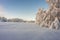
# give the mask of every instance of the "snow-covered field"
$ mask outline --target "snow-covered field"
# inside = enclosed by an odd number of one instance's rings
[[[51,30],[47,28],[42,28],[35,24],[27,23],[5,23],[1,22],[3,23],[0,22],[0,40],[60,40],[60,30]]]

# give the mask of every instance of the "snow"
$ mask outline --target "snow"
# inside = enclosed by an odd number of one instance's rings
[[[47,28],[43,28],[35,24],[31,23],[15,23],[11,22],[13,23],[8,22],[10,23],[5,22],[4,24],[4,22],[0,22],[0,40],[60,40],[60,30],[52,30]]]
[[[59,18],[55,18],[55,19],[52,23],[50,27],[51,29],[55,28],[53,29],[60,29],[60,23],[58,19]]]

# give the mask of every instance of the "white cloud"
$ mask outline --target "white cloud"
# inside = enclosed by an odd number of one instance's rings
[[[0,4],[0,16],[3,17],[10,18],[14,18],[14,16],[10,15],[11,12],[6,11],[6,10],[2,4]]]
[[[4,8],[0,3],[0,16],[4,16]]]

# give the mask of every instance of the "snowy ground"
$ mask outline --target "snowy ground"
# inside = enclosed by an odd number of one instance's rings
[[[42,28],[35,24],[22,23],[1,23],[0,21],[0,40],[60,40],[60,30],[53,30],[53,31],[49,29],[45,28]]]

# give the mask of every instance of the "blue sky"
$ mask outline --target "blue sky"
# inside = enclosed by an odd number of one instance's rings
[[[48,6],[45,0],[0,0],[0,6],[2,6],[1,10],[2,8],[4,13],[2,15],[8,18],[21,18],[25,20],[30,20],[35,19],[36,14],[39,8],[43,8],[47,9],[48,7]],[[1,13],[0,12],[0,14],[1,14]]]

